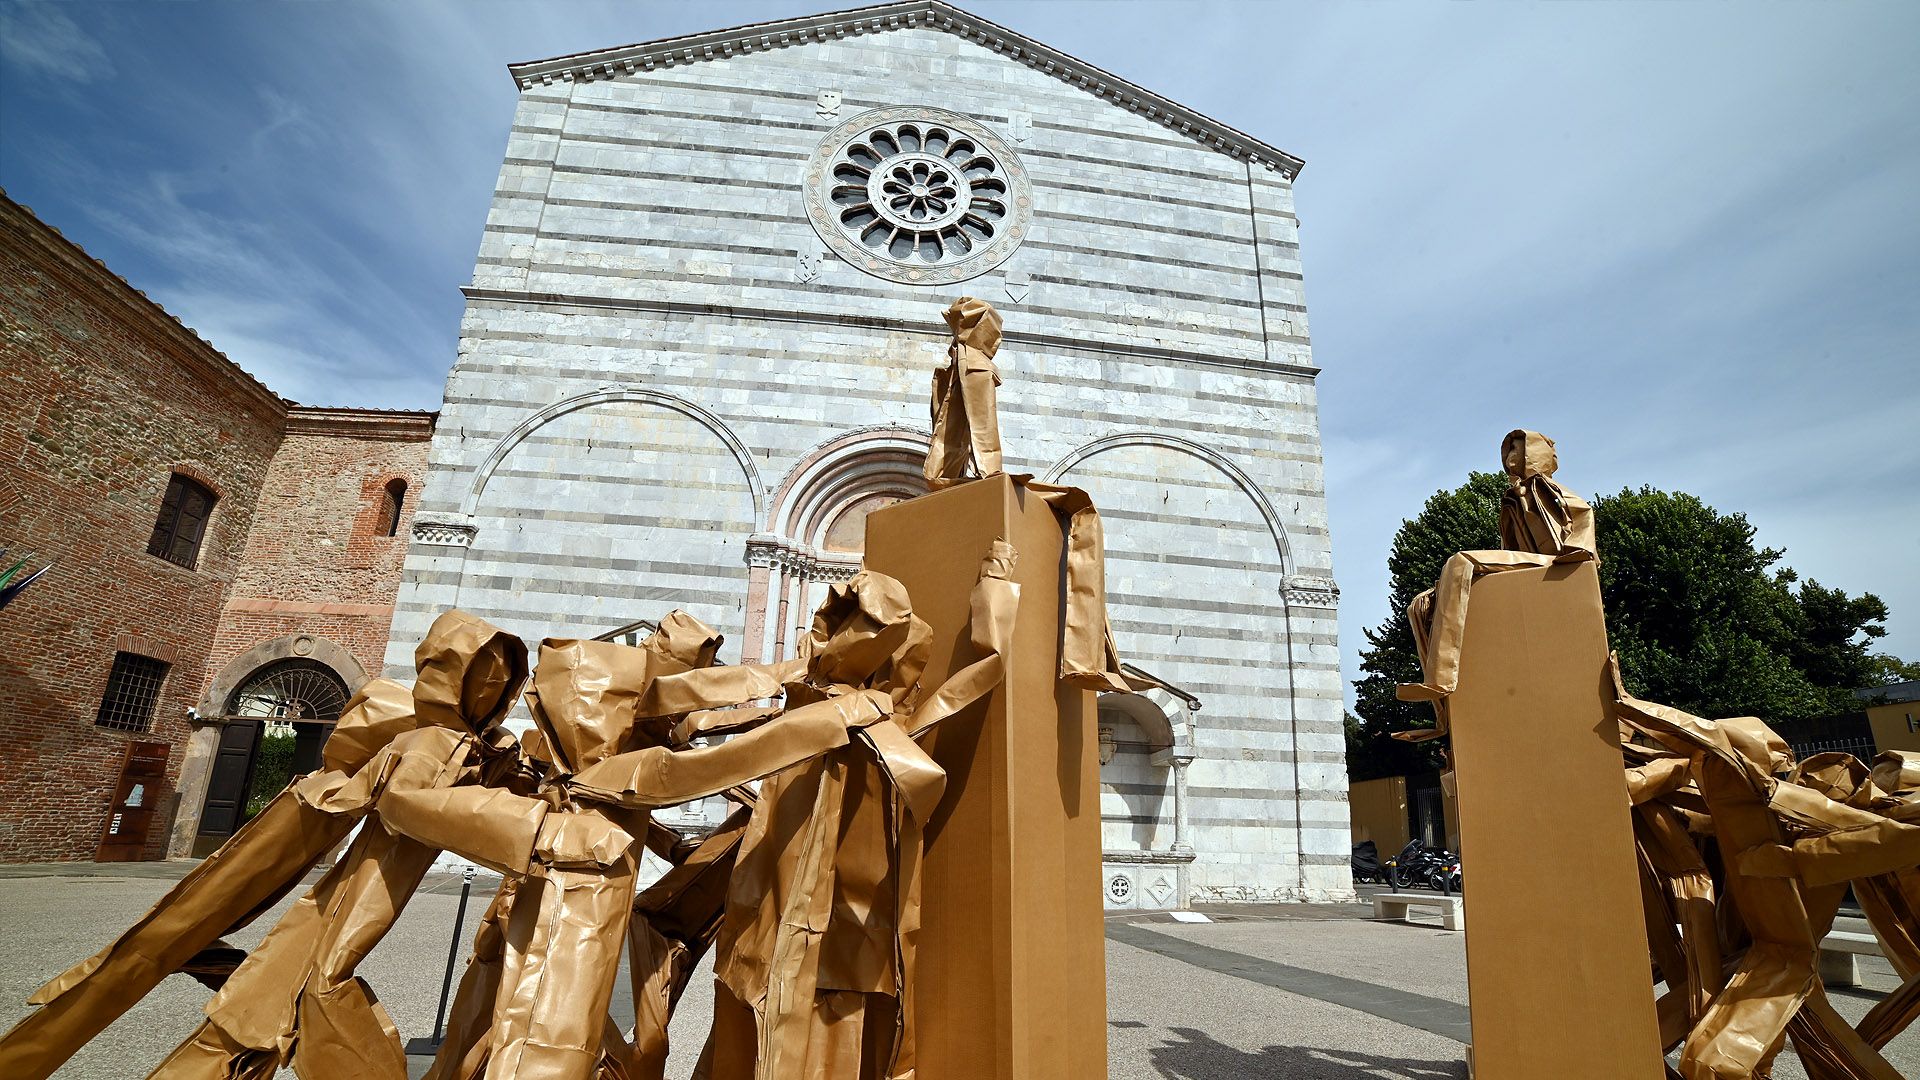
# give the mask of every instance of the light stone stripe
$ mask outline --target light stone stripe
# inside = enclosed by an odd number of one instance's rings
[[[586,294],[564,294],[521,288],[509,290],[472,285],[462,287],[471,309],[485,303],[520,312],[541,311],[596,316],[618,311],[644,311],[658,316],[664,325],[689,324],[701,318],[819,326],[819,313],[796,314],[745,305],[711,303],[703,301],[665,302],[641,298]],[[1108,341],[1080,333],[1072,335],[1015,330],[1005,333],[1005,341],[1011,347],[1052,349],[1103,356],[1125,355],[1136,361],[1152,358],[1202,365],[1237,374],[1263,373],[1282,383],[1309,383],[1320,369],[1260,355],[1240,355],[1175,348],[1138,341]],[[936,337],[922,327],[882,316],[839,316],[842,326],[882,327],[909,337]],[[1075,321],[1101,323],[1107,317],[1081,311]]]
[[[797,359],[794,350],[736,345],[716,347],[703,342],[638,348],[632,340],[590,334],[566,337],[566,346],[583,350],[605,348],[678,358],[709,357],[725,360]],[[1149,401],[1162,391],[1144,380],[1150,368],[1122,355],[1104,357],[1103,363],[1139,369],[1138,381],[1080,377],[1046,367],[1027,367],[1020,374],[1031,398],[1034,390],[1061,388],[1094,390],[1104,395],[1123,395]],[[520,373],[585,380],[603,377],[602,367],[561,366],[539,352],[517,352],[490,347],[487,353],[475,356],[462,370],[495,374]],[[1261,430],[1266,442],[1303,449],[1269,452],[1269,459],[1319,464],[1322,458],[1310,436],[1270,427]],[[1192,399],[1239,408],[1253,408],[1264,414],[1284,415],[1291,406],[1270,396],[1235,395],[1195,391]],[[496,331],[485,336],[485,342],[549,345],[555,341],[553,335]],[[764,382],[716,376],[702,386],[758,392],[765,388]],[[861,395],[876,401],[901,400],[902,394],[848,387],[836,394]],[[1025,398],[1010,397],[1003,404],[1009,412],[1019,411]],[[845,362],[843,356],[825,354],[805,358]],[[1275,490],[1283,493],[1307,494],[1284,486]],[[793,387],[793,392],[807,394],[810,387]],[[494,361],[511,358],[510,365]],[[930,378],[931,364],[923,372]]]
[[[595,379],[605,374],[602,368],[560,366],[548,357],[532,353],[501,353],[496,351],[462,363],[462,372],[505,375],[533,372],[556,378]],[[1142,380],[1134,384],[1105,378],[1083,378],[1044,368],[1022,371],[1022,378],[1037,386],[1092,389],[1103,393],[1151,395],[1161,391],[1143,380],[1151,366],[1115,352],[1102,358],[1103,363],[1140,369]],[[793,349],[763,348],[734,344],[719,348],[700,341],[645,348],[649,355],[735,359],[792,359],[796,354]],[[1231,394],[1195,389],[1184,395],[1192,400],[1237,407],[1253,407],[1283,415],[1298,405],[1275,398],[1270,390],[1264,394]],[[1323,461],[1315,440],[1302,434],[1276,430],[1270,436],[1284,445],[1306,447],[1308,451],[1272,455],[1277,459],[1319,464]],[[606,348],[638,352],[632,340],[607,335],[575,333],[563,339],[569,348]],[[489,343],[508,342],[547,345],[557,340],[550,334],[491,330],[483,340]],[[714,386],[759,388],[765,384],[722,379]],[[824,352],[819,357],[839,361],[844,357]],[[495,357],[513,359],[510,364],[492,362]],[[1307,494],[1282,487],[1280,492]]]
[[[595,267],[587,269],[567,264],[533,261],[525,268],[542,274],[575,280],[600,280],[612,278],[644,279],[650,283],[674,282],[720,286],[736,290],[744,284],[750,284],[773,291],[802,296],[813,295],[808,290],[770,279],[747,282],[728,276],[668,271],[653,267]],[[1213,324],[1204,332],[1204,336],[1242,341],[1261,340],[1256,329]],[[1104,324],[1111,318],[1105,314],[1083,310],[1036,307],[1027,309],[1037,314],[1066,316]],[[1116,286],[1098,286],[1085,290],[1123,293],[1136,299],[1163,294],[1147,287],[1124,290]],[[887,295],[883,289],[842,288],[835,291],[839,298]],[[1250,315],[1259,310],[1256,304],[1235,304]],[[1305,343],[1306,339],[1272,334],[1272,340],[1290,340]]]
[[[1009,416],[1067,418],[1097,421],[1106,419],[1107,414],[1094,410],[1073,410],[1053,409],[1031,412],[1024,409],[1007,408],[1002,410],[1003,426]],[[1123,510],[1102,511],[1102,515],[1117,519],[1203,525],[1208,528],[1218,527],[1211,519],[1162,515],[1136,514]],[[869,394],[849,387],[837,395],[829,389],[795,388],[794,394],[840,400],[856,398],[892,403],[899,398],[883,394]],[[1239,437],[1258,437],[1263,429],[1235,425],[1195,423],[1187,427],[1185,431]],[[523,404],[501,399],[448,394],[444,400],[449,404],[492,406]],[[817,419],[803,416],[791,417],[759,416],[753,422],[757,424],[820,427]],[[1265,530],[1264,524],[1235,526],[1238,531],[1256,532]],[[1307,526],[1298,526],[1302,534],[1326,531]]]

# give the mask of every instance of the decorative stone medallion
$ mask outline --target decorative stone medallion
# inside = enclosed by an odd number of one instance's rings
[[[1031,223],[1032,195],[1023,167],[1005,142],[976,121],[955,113],[923,107],[889,107],[861,113],[832,130],[810,160],[805,181],[808,217],[819,236],[846,262],[876,277],[911,284],[944,285],[978,276],[1006,261],[1024,237]]]
[[[1131,906],[1134,898],[1135,885],[1132,877],[1124,873],[1113,873],[1108,878],[1105,884],[1106,899],[1109,907],[1118,907]]]

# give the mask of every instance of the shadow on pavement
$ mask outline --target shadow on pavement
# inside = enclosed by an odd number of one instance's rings
[[[1168,1080],[1371,1080],[1393,1077],[1408,1080],[1465,1080],[1467,1072],[1465,1061],[1423,1060],[1385,1057],[1364,1052],[1270,1045],[1256,1052],[1248,1052],[1223,1044],[1197,1029],[1177,1027],[1168,1030],[1184,1042],[1167,1043],[1150,1049],[1151,1064]]]

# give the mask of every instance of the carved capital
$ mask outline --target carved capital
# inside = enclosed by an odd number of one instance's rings
[[[1283,593],[1289,605],[1326,608],[1331,609],[1337,607],[1340,591],[1332,578],[1319,576],[1300,575],[1287,578],[1283,585]]]
[[[746,542],[746,560],[749,567],[782,569],[804,580],[837,583],[851,579],[861,568],[860,559],[850,555],[824,556],[793,540],[769,534],[754,534]]]
[[[477,529],[469,524],[454,522],[416,520],[413,526],[412,535],[414,542],[425,545],[467,548],[472,545]]]

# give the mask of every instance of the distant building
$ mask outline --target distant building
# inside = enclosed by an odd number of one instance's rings
[[[787,20],[512,66],[520,98],[474,272],[384,669],[410,678],[412,650],[437,612],[458,605],[527,638],[589,636],[682,606],[727,634],[726,661],[789,657],[826,588],[856,570],[868,511],[922,491],[929,377],[947,343],[939,312],[963,293],[988,298],[1006,316],[1001,412],[1009,469],[1089,488],[1105,515],[1110,611],[1123,656],[1187,691],[1106,698],[1100,712],[1108,905],[1165,908],[1195,901],[1347,896],[1349,845],[1336,616],[1316,396],[1292,189],[1298,158],[1048,46],[941,3],[917,2]]]
[[[283,784],[288,770],[316,761],[320,738],[348,695],[380,661],[434,413],[304,408],[283,400],[32,213],[0,193],[0,544],[54,569],[0,612],[0,862],[161,857],[215,845],[240,822],[251,789]],[[256,751],[268,729],[283,733],[279,773],[259,774]]]
[[[1920,752],[1920,681],[1908,681],[1856,691],[1864,703],[1864,712],[1877,751],[1896,750]]]

